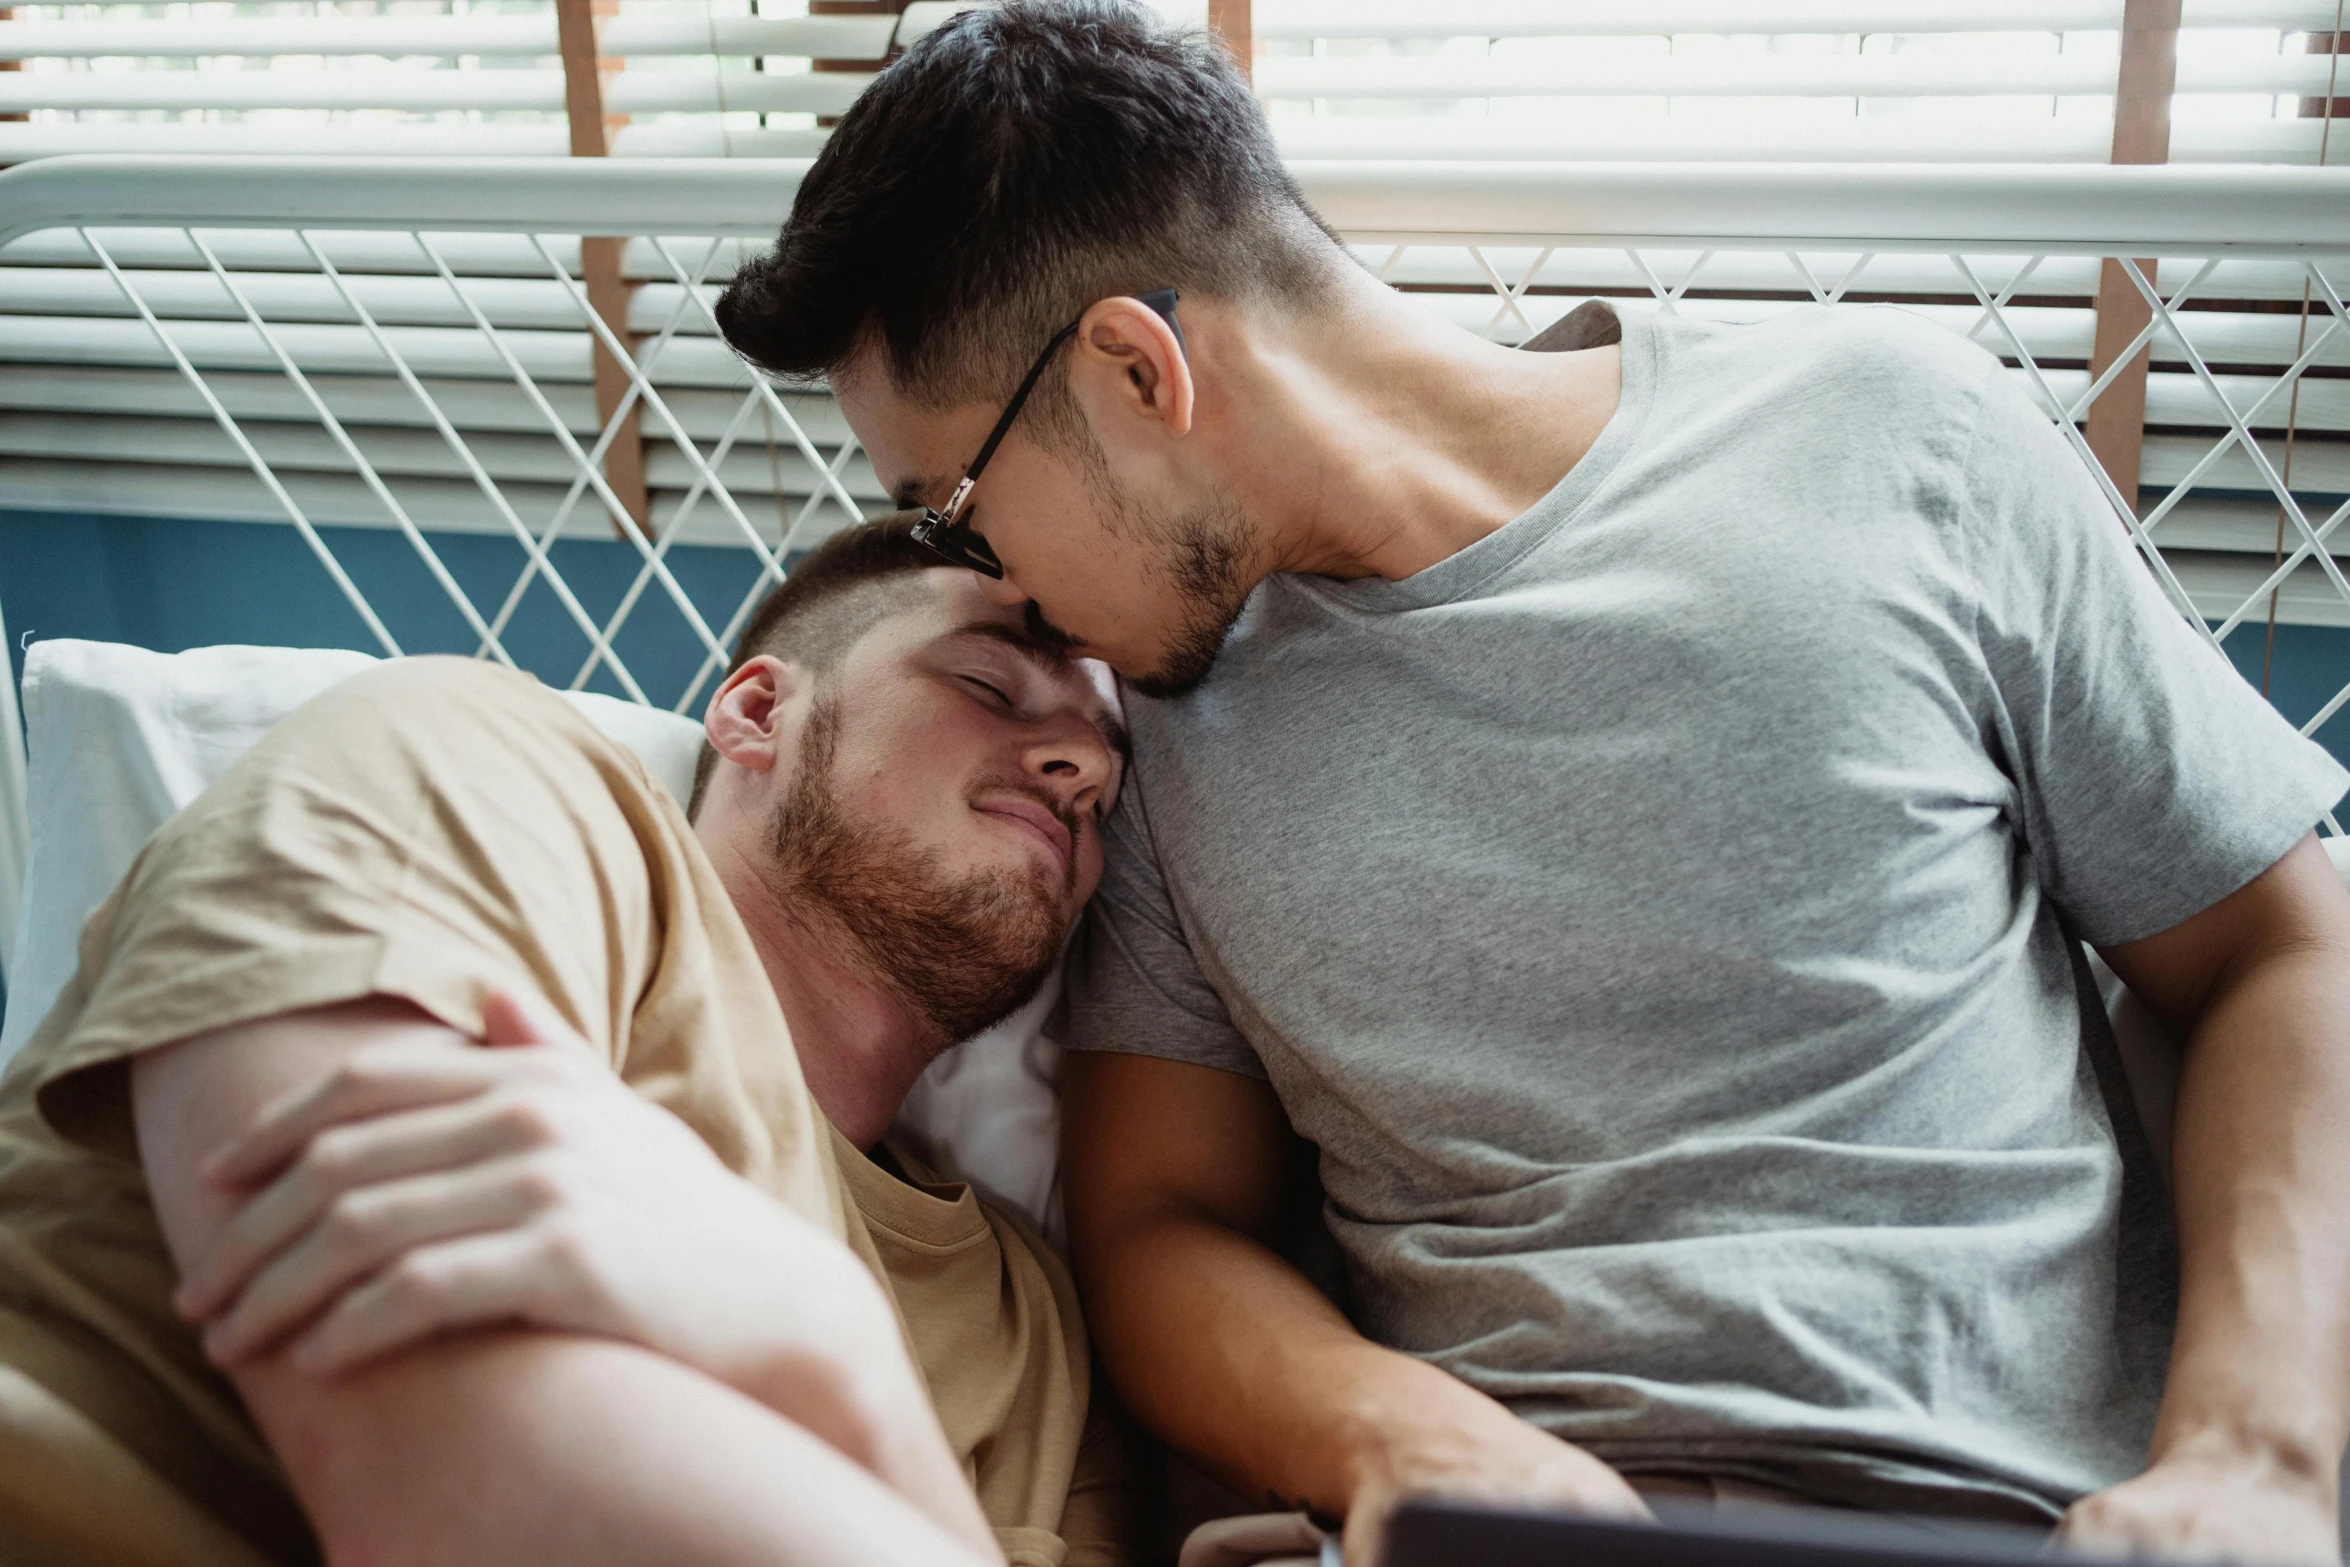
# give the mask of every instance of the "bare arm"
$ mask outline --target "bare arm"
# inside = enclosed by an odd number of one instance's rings
[[[2275,1560],[2338,1561],[2338,1466],[2350,1428],[2350,1052],[2350,899],[2313,837],[2243,889],[2172,930],[2104,952],[2111,967],[2186,1044],[2172,1140],[2181,1261],[2181,1304],[2174,1350],[2146,1474],[2077,1505],[2067,1527],[2076,1538]]]
[[[963,1563],[996,1559],[992,1543],[949,1533],[874,1474],[753,1399],[666,1357],[616,1341],[550,1332],[502,1331],[441,1338],[345,1376],[327,1378],[294,1369],[281,1351],[239,1364],[232,1374],[337,1565],[555,1560],[583,1563]],[[271,1104],[314,1083],[361,1047],[406,1038],[470,1048],[464,1038],[401,1007],[370,1003],[242,1026],[152,1052],[133,1063],[133,1096],[141,1153],[164,1232],[184,1273],[209,1248],[236,1210],[237,1196],[200,1178],[199,1163]]]
[[[1064,1063],[1064,1184],[1075,1259],[1097,1346],[1120,1393],[1143,1422],[1253,1498],[1347,1516],[1350,1559],[1368,1561],[1370,1538],[1397,1497],[1423,1491],[1545,1500],[1597,1511],[1640,1512],[1640,1504],[1623,1480],[1587,1454],[1549,1437],[1446,1373],[1364,1339],[1316,1289],[1272,1250],[1290,1133],[1275,1096],[1261,1080],[1133,1054],[1080,1053]]]

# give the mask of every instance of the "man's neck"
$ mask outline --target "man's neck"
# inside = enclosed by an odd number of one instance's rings
[[[1199,423],[1219,426],[1228,488],[1271,527],[1269,569],[1343,577],[1407,578],[1478,541],[1534,505],[1583,457],[1615,411],[1621,386],[1620,355],[1613,347],[1574,353],[1526,353],[1470,336],[1371,278],[1348,269],[1331,304],[1306,315],[1251,319],[1246,330],[1215,333],[1219,363],[1213,402],[1203,395]]]
[[[841,938],[811,925],[789,907],[788,895],[768,882],[756,858],[718,835],[703,832],[704,845],[750,937],[786,1021],[803,1075],[819,1108],[842,1134],[861,1149],[871,1149],[886,1133],[907,1093],[937,1051],[915,1014],[862,969],[840,957]]]

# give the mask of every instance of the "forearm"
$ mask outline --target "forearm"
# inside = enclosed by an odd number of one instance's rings
[[[996,1558],[948,1535],[887,1485],[827,1444],[713,1380],[654,1353],[616,1342],[529,1331],[463,1335],[410,1352],[321,1388],[305,1373],[267,1362],[237,1378],[337,1566],[544,1561],[622,1564],[973,1563]]]
[[[1493,1441],[1518,1442],[1534,1434],[1503,1407],[1432,1366],[1365,1340],[1307,1280],[1257,1241],[1202,1217],[1173,1215],[1126,1227],[1118,1240],[1088,1260],[1085,1278],[1096,1343],[1123,1398],[1144,1422],[1254,1500],[1345,1515],[1357,1496],[1409,1473],[1447,1472],[1468,1464]]]
[[[1114,1383],[1141,1420],[1248,1495],[1276,1507],[1303,1507],[1346,1517],[1348,1561],[1369,1561],[1392,1505],[1407,1495],[1438,1493],[1640,1516],[1642,1504],[1618,1474],[1435,1367],[1367,1341],[1309,1282],[1262,1241],[1279,1231],[1294,1145],[1278,1102],[1264,1080],[1146,1056],[1103,1052],[1074,1054],[1063,1067],[1064,1179],[1073,1248],[1095,1341]]]
[[[2178,1332],[2153,1448],[2156,1461],[2208,1448],[2263,1455],[2331,1496],[2350,1423],[2350,1213],[2342,1199],[2350,1189],[2350,965],[2331,947],[2312,947],[2271,956],[2214,996],[2185,1052],[2172,1150],[2182,1267]]]
[[[968,1480],[950,1448],[928,1394],[910,1360],[902,1354],[861,1365],[848,1365],[840,1355],[797,1356],[746,1382],[740,1390],[864,1469],[942,1528],[984,1554],[995,1551],[994,1536]],[[886,1313],[887,1304],[877,1298],[875,1305]]]
[[[954,1464],[909,1367],[896,1379],[864,1377],[854,1411],[820,1395],[827,1378],[803,1377],[804,1413],[824,1434],[792,1418],[792,1394],[772,1387],[783,1413],[685,1363],[613,1338],[549,1331],[465,1332],[433,1339],[342,1376],[294,1368],[285,1347],[234,1363],[233,1375],[336,1562],[937,1561],[999,1561],[992,1535]],[[428,1050],[472,1048],[464,1039],[404,1007],[366,1004],[254,1023],[152,1052],[133,1063],[133,1096],[141,1153],[163,1229],[183,1273],[212,1246],[237,1209],[238,1197],[200,1174],[203,1160],[273,1104],[323,1078],[367,1046],[394,1039]],[[452,1291],[460,1280],[425,1272],[409,1281],[418,1289]],[[832,1444],[850,1434],[853,1455]]]

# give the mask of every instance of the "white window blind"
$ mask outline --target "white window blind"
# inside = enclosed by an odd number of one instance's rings
[[[1253,74],[1284,152],[1294,160],[1540,159],[2106,162],[2111,148],[2123,0],[1254,0]],[[0,164],[70,151],[561,155],[568,145],[552,0],[346,0],[85,4],[17,5],[1,27],[0,115]],[[2264,455],[2315,517],[2350,498],[2350,343],[2290,264],[2234,263],[2198,286],[2178,318],[2214,381],[2157,332],[2146,382],[2140,508],[2150,512],[2193,476],[2156,535],[2191,589],[2216,606],[2276,559],[2280,509],[2244,450],[2195,471],[2229,422],[2215,394],[2253,408],[2257,388],[2315,349],[2293,392],[2258,404],[2248,419]],[[0,269],[0,502],[113,511],[252,516],[238,454],[219,438],[110,279],[70,239],[49,235],[10,247]],[[918,0],[900,16],[807,16],[805,0],[623,0],[601,29],[617,155],[808,156],[881,59],[969,1]],[[2168,156],[2175,162],[2350,163],[2350,129],[2323,111],[2348,100],[2340,0],[2185,0]],[[1516,342],[1592,298],[1744,320],[1811,303],[1807,280],[1773,256],[1363,246],[1365,264],[1475,331]],[[805,450],[757,413],[738,426],[733,363],[665,259],[639,241],[622,255],[628,334],[660,345],[653,371],[685,436],[726,444],[726,482],[773,499],[780,534],[838,483],[871,509],[883,501],[827,399],[796,403],[813,445]],[[325,246],[363,302],[415,340],[418,371],[504,480],[559,473],[562,458],[510,400],[423,260],[375,238],[334,237]],[[351,310],[299,248],[251,237],[221,240],[221,261],[318,352],[323,394],[391,467],[439,483],[449,462]],[[239,307],[177,235],[124,238],[120,262],[219,371],[222,392],[291,468],[334,477],[349,463],[238,323]],[[605,428],[575,302],[528,250],[471,241],[448,251],[453,270],[480,281],[486,311],[538,355],[565,423],[584,438]],[[2094,261],[2057,257],[2040,266],[2005,304],[2026,348],[2072,396],[2088,385],[2100,271]],[[1980,314],[1942,259],[1894,254],[1802,259],[1842,299],[1898,302],[1968,332]],[[684,503],[697,474],[658,418],[641,431],[652,515]],[[2278,617],[2350,625],[2341,594],[2287,587]],[[357,483],[341,477],[320,519],[365,524],[382,509]],[[450,526],[485,525],[455,483],[442,515]],[[713,254],[694,293],[706,300],[734,260]],[[2166,296],[2194,272],[2175,262],[2159,276]]]
[[[1256,82],[1291,157],[2053,161],[2107,161],[2111,140],[2122,0],[1665,0],[1628,4],[1592,0],[1256,0]],[[2337,56],[2314,51],[2337,29],[2337,0],[2184,0],[2170,158],[2175,161],[2318,161],[2324,126],[2310,110],[2336,81]]]
[[[389,0],[370,6],[215,3],[17,5],[0,26],[1,98],[0,164],[74,151],[490,155],[564,155],[568,150],[565,90],[552,0]],[[605,113],[626,119],[614,138],[615,155],[808,156],[821,142],[820,119],[842,113],[891,50],[900,18],[894,15],[806,16],[805,0],[626,0],[599,28],[599,53],[620,65],[604,79]]]
[[[2104,161],[2108,147],[2122,0],[1256,0],[1255,76],[1286,149],[1298,157],[2001,159]],[[1,8],[0,116],[0,162],[74,151],[563,154],[563,82],[551,0],[406,0],[157,4],[91,0]],[[845,109],[882,59],[969,1],[916,0],[903,15],[807,16],[803,0],[625,0],[602,27],[602,53],[623,63],[606,85],[607,112],[627,118],[613,150],[622,155],[809,155],[821,141],[820,121]],[[2336,0],[2186,0],[2171,151],[2173,161],[2317,161],[2325,125],[2310,109],[2340,91],[2338,57],[2312,48],[2337,28]]]

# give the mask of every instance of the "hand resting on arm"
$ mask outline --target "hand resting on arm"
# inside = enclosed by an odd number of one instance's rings
[[[223,1366],[246,1361],[296,1335],[289,1357],[298,1369],[337,1374],[450,1329],[516,1323],[630,1340],[687,1363],[784,1413],[871,1468],[888,1411],[919,1404],[919,1387],[883,1291],[851,1251],[728,1171],[686,1126],[621,1083],[559,1025],[498,996],[485,1007],[492,1050],[452,1052],[429,1043],[375,1045],[305,1091],[270,1105],[242,1136],[216,1150],[205,1176],[245,1201],[183,1282],[176,1304],[206,1324],[206,1351]]]
[[[518,1008],[492,1009],[509,1048],[487,1051],[402,1004],[374,1002],[270,1019],[154,1051],[134,1063],[133,1098],[143,1160],[192,1313],[213,1317],[212,1341],[283,1463],[333,1562],[964,1563],[1002,1560],[896,1341],[886,1302],[850,1253],[730,1175],[685,1131]],[[598,1189],[635,1200],[575,1224],[553,1194],[609,1156],[625,1160]],[[353,1263],[404,1225],[415,1237],[389,1270]],[[303,1339],[310,1365],[298,1364],[287,1336],[311,1323],[302,1303],[334,1306]],[[797,1279],[789,1301],[741,1287]]]

